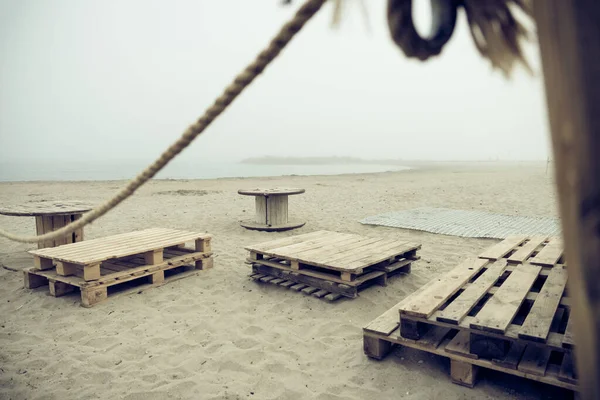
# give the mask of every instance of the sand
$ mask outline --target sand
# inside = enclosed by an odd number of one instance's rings
[[[32,264],[25,251],[34,247],[0,239],[0,335],[0,398],[5,399],[242,399],[516,399],[566,398],[571,393],[546,385],[494,372],[484,372],[474,390],[450,383],[448,359],[401,347],[381,362],[369,360],[362,352],[362,327],[429,280],[454,267],[461,260],[493,244],[494,240],[468,239],[383,227],[364,226],[356,221],[378,213],[424,206],[490,211],[518,215],[556,216],[556,201],[552,179],[545,172],[545,164],[495,165],[450,165],[392,173],[358,175],[174,181],[153,181],[107,216],[85,229],[87,239],[160,225],[214,234],[215,269],[137,294],[121,295],[89,309],[80,306],[77,293],[59,298],[49,296],[46,289],[24,290],[20,270]],[[407,276],[391,279],[388,287],[370,287],[355,299],[331,303],[280,288],[248,281],[244,245],[322,229],[422,242],[421,259]],[[286,186],[306,188],[306,194],[290,197],[290,216],[308,221],[304,228],[279,234],[244,230],[238,221],[254,216],[253,199],[236,194],[239,188]],[[97,203],[114,193],[124,182],[98,182],[42,183],[0,183],[0,204],[17,204],[31,200],[78,199]],[[22,234],[34,233],[34,218],[0,217],[0,226]]]

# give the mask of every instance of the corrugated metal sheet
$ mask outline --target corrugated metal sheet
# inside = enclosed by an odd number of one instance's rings
[[[514,216],[490,213],[481,211],[472,211],[435,208],[419,208],[415,209],[387,213],[365,218],[359,222],[364,224],[385,226],[424,231],[428,232],[462,237],[503,239],[511,235],[540,235],[557,236],[561,233],[559,220],[555,218],[543,217]]]

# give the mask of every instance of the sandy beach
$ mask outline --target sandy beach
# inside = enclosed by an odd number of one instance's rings
[[[169,227],[213,234],[215,268],[139,294],[121,295],[89,309],[81,307],[78,293],[52,298],[45,288],[24,290],[21,270],[33,263],[26,250],[36,247],[0,239],[0,379],[0,399],[12,399],[270,399],[570,399],[571,392],[486,370],[473,390],[450,383],[448,359],[401,347],[381,362],[369,360],[362,352],[362,327],[434,277],[451,269],[467,256],[474,255],[497,241],[446,236],[408,230],[360,225],[359,219],[384,212],[429,206],[533,216],[556,216],[556,203],[552,175],[543,163],[515,164],[448,164],[399,172],[348,175],[202,180],[159,180],[150,183],[108,215],[85,228],[88,239],[151,227]],[[405,239],[422,244],[421,260],[414,264],[411,274],[391,279],[387,287],[370,287],[354,299],[331,303],[291,291],[250,281],[243,246],[316,230],[329,230],[378,237]],[[279,186],[305,188],[306,194],[290,197],[290,216],[307,222],[303,228],[281,233],[251,232],[239,226],[239,221],[254,216],[254,199],[238,195],[237,189]],[[0,183],[0,204],[10,205],[42,200],[81,200],[98,204],[125,184],[121,181],[93,182],[52,182]],[[34,218],[0,217],[0,226],[20,234],[35,233]]]

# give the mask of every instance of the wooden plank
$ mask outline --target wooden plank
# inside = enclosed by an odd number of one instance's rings
[[[289,288],[295,291],[299,291],[303,289],[309,285],[301,284],[296,284],[292,286]]]
[[[295,258],[308,261],[309,263],[313,260],[319,263],[327,265],[324,261],[327,256],[335,255],[353,248],[365,238],[362,237],[353,235],[353,236],[345,239],[330,243],[318,248],[312,248],[307,250],[296,252]]]
[[[487,249],[479,255],[479,259],[480,258],[495,260],[499,259],[503,257],[526,240],[528,238],[525,236],[510,236],[499,243]]]
[[[365,282],[379,277],[385,275],[385,272],[379,271],[375,271],[364,274],[351,281],[346,281],[335,275],[329,273],[321,272],[305,269],[296,270],[290,267],[274,262],[262,260],[252,260],[248,259],[255,264],[264,265],[272,268],[276,268],[285,271],[292,271],[306,276],[320,279],[326,281],[334,282],[356,287],[359,286]]]
[[[288,221],[288,195],[280,195],[276,196],[267,196],[267,225],[277,226],[286,224]]]
[[[132,240],[136,240],[142,235],[142,231],[134,231],[132,232],[104,237],[77,243],[71,245],[60,249],[47,249],[43,250],[43,253],[50,257],[58,255],[65,257],[75,256],[77,254],[85,254],[102,248],[103,247],[111,247],[118,245],[126,244]],[[158,236],[162,236],[164,233],[163,229],[153,228],[145,231],[149,232],[153,232]]]
[[[328,256],[324,256],[321,260],[323,263],[330,264],[337,261],[342,259],[347,258],[351,260],[363,255],[367,251],[369,251],[368,248],[376,243],[390,243],[394,240],[385,239],[380,237],[376,238],[364,237],[357,243],[351,248],[344,249],[344,250],[338,253],[332,254]]]
[[[470,335],[468,331],[459,331],[449,343],[445,347],[445,351],[452,354],[458,354],[468,358],[477,359],[478,357],[477,355],[470,352]]]
[[[566,329],[563,339],[562,343],[562,347],[566,348],[570,348],[569,349],[574,347],[574,339],[573,330],[574,320],[573,315],[570,315],[569,318]]]
[[[365,245],[360,245],[353,251],[346,252],[345,254],[341,254],[333,260],[328,261],[328,264],[337,267],[345,268],[350,263],[356,262],[356,261],[370,257],[377,256],[385,252],[386,256],[389,254],[388,248],[393,248],[399,245],[403,245],[408,243],[407,241],[388,239],[381,239],[383,240],[370,241]]]
[[[458,324],[483,297],[498,280],[507,266],[505,261],[498,261],[493,264],[488,266],[487,270],[472,283],[437,316],[438,320],[450,323]]]
[[[289,271],[285,271],[263,265],[255,264],[253,267],[253,271],[270,275],[289,280],[294,282],[294,284],[304,284],[308,286],[314,287],[331,292],[339,293],[349,297],[356,297],[357,293],[357,288],[352,286],[342,285],[336,283]]]
[[[285,258],[285,259],[298,261],[302,259],[297,255],[308,250],[322,249],[322,247],[346,240],[355,238],[354,235],[337,233],[332,233],[328,235],[294,244],[262,251],[262,253],[275,257]]]
[[[530,263],[535,265],[550,266],[555,265],[563,254],[563,241],[559,238],[552,238],[543,248],[539,253],[530,260]]]
[[[453,329],[435,326],[430,329],[420,338],[419,342],[423,347],[428,348],[437,348],[449,333]]]
[[[331,234],[332,232],[321,230],[313,232],[284,238],[256,244],[245,246],[244,249],[250,251],[261,252],[272,249],[276,248],[290,245],[326,236]]]
[[[91,264],[114,258],[118,258],[172,246],[204,237],[210,237],[210,235],[167,229],[153,230],[149,233],[143,231],[135,232],[128,236],[119,235],[70,244],[58,248],[34,250],[29,253],[43,255],[61,261],[71,262],[75,264]]]
[[[65,226],[66,225],[65,220],[65,216],[61,215],[56,215],[50,217],[52,220],[53,230],[57,230]],[[65,237],[59,237],[55,239],[54,240],[54,244],[55,246],[59,246],[63,245],[67,243]]]
[[[374,246],[373,253],[363,258],[359,258],[352,262],[345,264],[339,263],[335,263],[331,266],[346,270],[354,270],[360,268],[365,268],[369,266],[386,260],[398,255],[422,248],[420,244],[413,243],[402,241],[397,241],[395,244],[387,246]]]
[[[312,294],[314,297],[321,298],[330,293],[328,290],[321,289],[316,292],[315,292]]]
[[[551,353],[550,349],[544,347],[540,347],[529,345],[525,350],[517,369],[522,372],[523,372],[540,376],[544,376],[547,368]]]
[[[270,282],[271,281],[275,279],[275,277],[271,276],[266,276],[262,277],[258,280],[264,283]]]
[[[525,320],[519,333],[520,338],[544,342],[549,334],[551,325],[564,291],[567,280],[567,271],[561,267],[557,267],[552,269],[538,295],[530,311]]]
[[[521,247],[517,248],[517,249],[508,259],[509,262],[520,263],[524,263],[534,252],[540,245],[546,241],[547,236],[535,236],[530,238],[528,242]]]
[[[458,361],[451,358],[451,365],[450,372],[451,380],[453,383],[471,388],[475,385],[477,379],[478,371],[478,367],[470,363],[466,362]]]
[[[301,290],[302,292],[303,293],[309,295],[319,290],[318,288],[312,287],[309,286]]]
[[[326,295],[325,294],[324,298],[329,301],[333,301],[337,300],[342,297],[342,295],[337,293],[331,293]]]
[[[539,274],[541,267],[527,264],[522,264],[517,267],[478,313],[471,324],[471,328],[500,333],[504,333],[510,324]]]
[[[505,357],[501,359],[494,358],[492,361],[495,364],[507,368],[513,369],[517,369],[519,363],[525,350],[526,346],[524,343],[516,342],[512,342],[510,347]]]
[[[292,286],[296,284],[296,282],[292,281],[285,281],[279,284],[279,285],[283,287],[287,287],[285,288]]]
[[[259,224],[265,225],[268,223],[267,216],[267,198],[263,196],[255,196],[255,222]]]
[[[577,376],[575,372],[573,357],[571,352],[565,352],[563,358],[561,365],[560,371],[558,377],[559,380],[573,384],[577,384]]]
[[[499,365],[493,363],[489,360],[483,359],[473,359],[456,354],[452,354],[445,351],[445,348],[451,339],[447,338],[436,348],[423,349],[418,341],[403,339],[394,331],[389,336],[385,335],[368,332],[364,332],[364,336],[374,339],[381,339],[393,344],[398,344],[407,347],[426,351],[432,354],[440,355],[455,360],[497,371],[503,372],[512,375],[517,376],[571,390],[577,390],[577,386],[569,383],[557,380],[558,371],[554,371],[552,368],[548,368],[545,376],[531,375],[520,371],[516,369],[505,368]]]
[[[84,230],[85,229],[81,228],[76,230],[73,233],[73,243],[75,243],[80,242],[84,240]],[[74,220],[72,221],[77,221],[78,219],[82,218],[82,214],[74,214],[72,219]]]
[[[42,218],[43,232],[46,233],[52,232],[54,230],[53,225],[53,217],[44,215]],[[45,249],[54,248],[54,240],[45,240],[43,245]]]
[[[436,311],[438,307],[445,303],[447,299],[453,295],[467,282],[485,266],[490,261],[482,259],[468,259],[452,270],[443,276],[433,281],[423,292],[410,296],[408,301],[400,309],[400,314],[410,315],[420,317],[427,318]]]

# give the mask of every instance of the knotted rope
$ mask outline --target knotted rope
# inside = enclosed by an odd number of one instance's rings
[[[296,13],[293,18],[282,27],[278,34],[274,37],[265,50],[260,53],[253,62],[243,70],[198,120],[185,131],[179,139],[175,142],[156,160],[113,197],[86,214],[80,219],[52,232],[37,236],[22,236],[13,234],[0,229],[0,235],[14,241],[25,243],[34,243],[63,237],[81,228],[99,218],[128,198],[140,187],[148,181],[183,150],[212,123],[265,68],[274,60],[291,40],[322,6],[326,0],[308,0]]]

